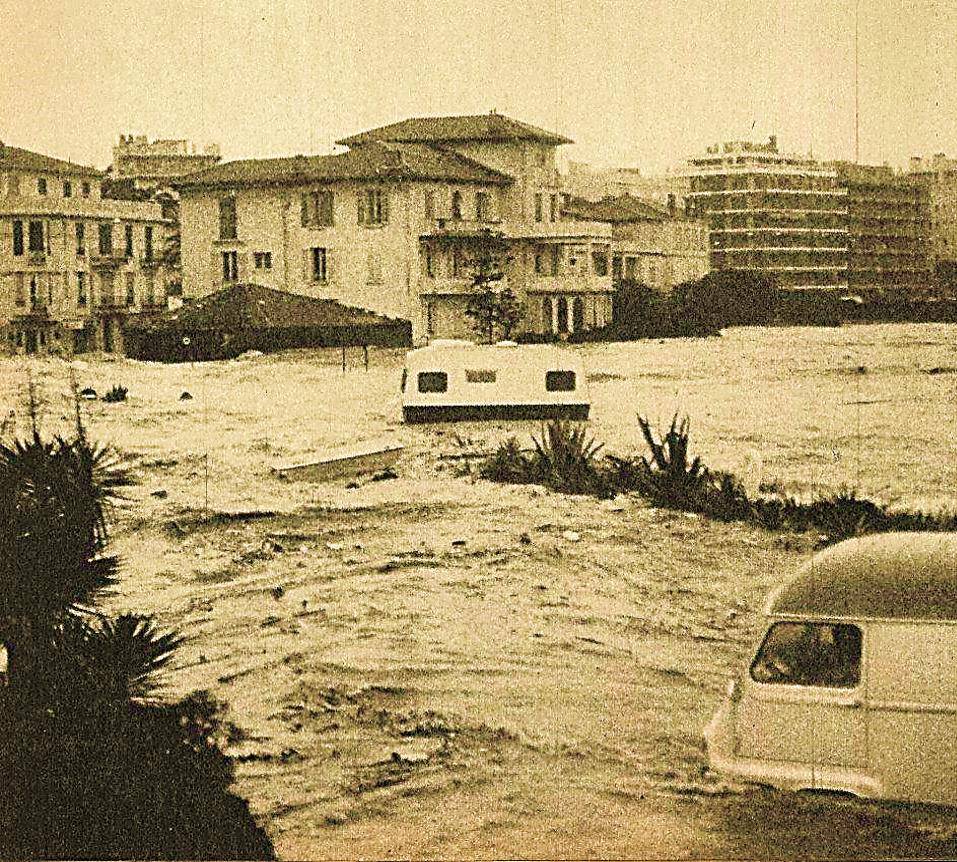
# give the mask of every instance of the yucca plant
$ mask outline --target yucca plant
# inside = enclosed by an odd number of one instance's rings
[[[479,470],[480,477],[495,482],[515,484],[526,484],[538,482],[540,478],[534,475],[532,465],[527,455],[520,447],[517,438],[511,436],[501,444],[482,464]]]
[[[114,403],[126,401],[128,393],[128,389],[126,387],[119,385],[114,385],[111,389],[106,392],[103,397],[103,401],[111,403]]]
[[[604,445],[588,435],[585,427],[560,420],[552,420],[542,428],[540,437],[533,437],[534,452],[532,456],[533,472],[537,474],[541,482],[554,490],[578,494],[591,494],[602,497],[614,496],[614,490],[608,477],[600,467],[598,456]]]

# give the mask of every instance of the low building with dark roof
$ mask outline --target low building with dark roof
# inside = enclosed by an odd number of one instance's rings
[[[266,352],[284,349],[314,347],[384,346],[398,347],[411,345],[411,325],[406,321],[392,319],[328,299],[321,299],[280,291],[254,284],[237,284],[193,300],[179,308],[158,315],[143,314],[130,316],[125,328],[127,355],[137,359],[157,361],[196,361],[232,358],[250,350]]]
[[[555,161],[556,148],[570,139],[492,112],[488,115],[411,119],[344,138],[347,152],[331,155],[242,160],[224,163],[180,180],[184,296],[198,297],[246,280],[295,293],[333,300],[411,322],[415,337],[472,335],[465,309],[471,292],[475,260],[488,255],[499,261],[504,276],[496,286],[511,288],[525,308],[522,330],[560,332],[605,325],[611,315],[611,224],[562,213],[560,180]]]
[[[116,200],[103,193],[104,173],[97,169],[0,143],[0,352],[69,354],[91,349],[122,350],[122,321],[131,312],[166,305],[165,271],[160,261],[167,223],[158,204],[147,201]]]
[[[607,222],[612,225],[612,277],[615,284],[624,281],[639,282],[660,291],[668,291],[680,283],[700,278],[709,271],[709,241],[707,224],[703,221],[686,217],[674,207],[668,208],[625,194],[593,201],[572,197],[565,202],[565,211],[578,218]]]

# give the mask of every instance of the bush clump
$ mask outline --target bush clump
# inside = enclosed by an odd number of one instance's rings
[[[103,395],[103,401],[111,403],[116,403],[126,401],[128,394],[128,390],[126,387],[119,385],[115,385]]]

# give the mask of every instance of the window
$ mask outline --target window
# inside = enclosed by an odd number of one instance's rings
[[[271,270],[272,266],[272,261],[271,252],[254,252],[253,256],[255,269],[260,270]]]
[[[223,279],[226,282],[235,282],[239,280],[238,251],[227,251],[222,253]]]
[[[465,373],[466,377],[466,382],[471,383],[492,383],[496,382],[496,374],[495,370],[485,369],[467,369]]]
[[[28,225],[28,248],[31,253],[43,253],[45,249],[44,238],[44,225],[42,221],[30,221]]]
[[[98,225],[98,250],[100,255],[111,256],[113,251],[112,234],[112,225],[108,222],[103,222]]]
[[[220,240],[237,239],[237,220],[236,201],[235,196],[230,195],[219,199]]]
[[[451,216],[453,220],[461,220],[463,216],[462,213],[462,194],[457,190],[453,192],[452,199],[452,203]]]
[[[430,221],[435,218],[435,193],[431,191],[427,191],[425,194],[425,218]]]
[[[543,221],[543,195],[537,192],[534,197],[535,221],[539,222]]]
[[[310,250],[311,264],[310,270],[311,276],[311,280],[315,282],[326,282],[328,274],[327,266],[328,264],[327,248],[315,247]]]
[[[452,277],[456,278],[461,277],[466,274],[465,273],[467,262],[461,249],[457,248],[452,248]]]
[[[358,223],[368,225],[383,224],[388,222],[388,195],[379,189],[361,190],[358,196]]]
[[[87,296],[86,274],[83,272],[76,272],[77,290],[77,303],[78,307],[86,307],[88,301]]]
[[[546,391],[552,392],[567,391],[574,391],[576,384],[576,376],[574,371],[557,371],[546,371],[545,380],[545,385]]]
[[[47,182],[46,178],[40,177],[37,181],[37,191],[39,195],[44,196],[47,194]]]
[[[25,273],[16,273],[15,298],[15,304],[18,306],[24,306],[26,302],[25,291]]]
[[[301,220],[302,226],[332,226],[334,222],[334,193],[330,190],[316,190],[302,194],[301,199]]]
[[[425,267],[426,273],[429,278],[434,278],[435,274],[434,269],[434,255],[433,251],[429,246],[425,250]]]
[[[135,275],[132,271],[125,273],[125,279],[126,295],[125,299],[127,308],[135,305],[136,300],[135,291]]]
[[[417,379],[418,391],[421,393],[442,393],[447,391],[448,387],[448,375],[444,372],[419,372]]]
[[[14,256],[21,256],[24,252],[24,237],[23,222],[20,220],[13,220],[13,226],[12,249]]]
[[[478,192],[476,195],[476,217],[478,221],[487,221],[491,216],[491,200],[490,195],[486,192]]]
[[[91,186],[88,181],[84,181],[81,185],[81,192],[82,196],[86,198],[90,197],[91,191]]]
[[[559,274],[559,268],[561,253],[560,247],[556,245],[551,247],[550,264],[550,269],[549,274],[555,276]]]
[[[154,251],[153,241],[154,237],[152,225],[146,225],[144,231],[144,259],[147,261],[153,261]]]
[[[862,632],[857,626],[844,624],[784,622],[773,625],[766,636],[750,671],[752,679],[759,683],[847,688],[855,687],[860,680],[862,645]]]
[[[559,216],[558,195],[553,193],[550,197],[550,221],[557,221]]]
[[[85,256],[85,224],[82,222],[77,222],[75,226],[76,250],[76,256]]]
[[[594,273],[598,276],[603,277],[608,275],[608,258],[607,253],[601,252],[592,252]]]
[[[72,183],[69,181],[63,181],[63,197],[68,198],[72,197],[73,190],[72,189]]]
[[[128,260],[133,258],[134,254],[133,228],[133,224],[126,224],[124,228],[125,248],[125,256]]]
[[[146,304],[149,306],[154,306],[156,302],[155,289],[155,281],[153,272],[145,272],[144,275],[146,286]]]

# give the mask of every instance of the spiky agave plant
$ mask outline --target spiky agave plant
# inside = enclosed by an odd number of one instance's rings
[[[535,450],[533,457],[535,468],[542,482],[555,490],[568,493],[593,494],[600,496],[613,496],[613,491],[610,483],[599,466],[598,456],[604,445],[588,435],[585,427],[560,420],[553,420],[542,428],[540,437],[532,437]]]
[[[43,439],[35,428],[31,436],[0,445],[0,636],[8,652],[8,679],[11,687],[40,685],[51,659],[53,630],[71,613],[87,605],[115,582],[118,561],[105,553],[108,536],[108,514],[120,487],[130,484],[130,475],[110,448],[92,445],[85,437]]]

